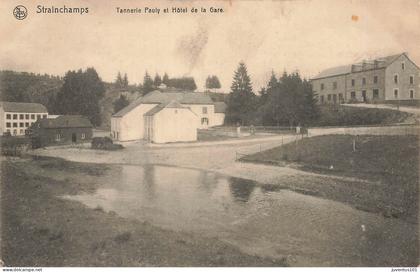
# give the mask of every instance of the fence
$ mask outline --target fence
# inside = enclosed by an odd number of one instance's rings
[[[321,128],[323,127],[316,128],[312,128],[308,129],[309,136],[314,136],[332,134],[338,134],[361,135],[420,135],[420,126],[371,126],[367,127],[331,127]]]

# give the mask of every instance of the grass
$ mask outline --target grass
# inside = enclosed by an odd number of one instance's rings
[[[338,105],[320,105],[320,118],[315,122],[314,126],[344,126],[367,125],[383,125],[390,124],[401,123],[407,120],[412,114],[395,110],[387,109],[365,108],[353,107]]]
[[[101,179],[89,177],[100,175],[109,171],[118,171],[118,166],[110,166],[98,164],[85,164],[69,162],[53,158],[38,158],[32,159],[3,159],[1,166],[2,177],[1,188],[1,256],[6,266],[43,266],[47,267],[52,266],[286,266],[285,260],[267,259],[242,253],[237,248],[216,239],[207,238],[187,233],[164,230],[146,223],[119,217],[115,212],[107,212],[101,207],[91,209],[78,202],[63,199],[56,196],[66,194],[76,194],[95,191]]]
[[[411,222],[417,222],[419,190],[418,186],[419,174],[419,153],[418,136],[362,136],[338,135],[328,135],[308,138],[261,152],[243,157],[240,161],[277,165],[292,165],[302,169],[320,173],[357,178],[367,182],[353,181],[347,181],[318,184],[305,183],[299,187],[290,183],[290,187],[299,190],[304,190],[316,195],[352,204],[359,209],[381,213],[385,216],[403,218]],[[353,151],[353,141],[355,141],[357,150]]]

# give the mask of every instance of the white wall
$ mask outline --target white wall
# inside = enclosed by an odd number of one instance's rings
[[[5,113],[2,107],[0,107],[0,135],[4,135],[2,134],[6,131],[5,114]]]
[[[197,140],[197,130],[200,124],[200,118],[188,109],[172,108],[165,108],[159,112],[154,115],[153,122],[154,129],[152,141],[156,143],[180,142],[195,141]]]
[[[208,105],[202,104],[182,104],[182,105],[190,108],[198,117],[200,122],[200,127],[198,128],[204,129],[208,127],[215,126],[214,123],[215,119],[214,110],[214,105],[212,104],[206,104]],[[208,118],[209,122],[208,125],[204,124],[202,126],[201,121],[202,118]],[[207,107],[207,114],[203,113],[203,107]]]
[[[16,135],[19,136],[25,135],[25,130],[29,129],[32,124],[37,121],[37,116],[40,115],[42,119],[42,115],[47,115],[48,118],[48,112],[39,113],[17,112],[4,112],[4,108],[0,108],[0,131],[1,135],[9,129],[12,136],[13,134],[13,130],[16,130]],[[6,124],[7,122],[11,123],[11,127],[7,129]],[[6,114],[10,114],[12,118],[10,119],[6,119]],[[17,114],[18,118],[19,119],[13,119],[13,114]],[[35,114],[35,119],[31,119],[31,114]],[[13,123],[17,123],[17,127],[13,127]],[[24,119],[20,119],[21,114],[23,114]],[[22,123],[25,125],[22,127],[20,127],[20,123]],[[29,119],[25,118],[29,113]],[[27,124],[28,122],[28,126],[26,126]]]
[[[143,114],[156,106],[158,104],[142,104],[132,110],[122,117],[111,117],[111,133],[114,131],[119,133],[119,141],[130,141],[143,139],[144,135],[144,121]]]
[[[225,114],[226,113],[214,113],[213,122],[212,121],[212,126],[220,126],[224,124]]]

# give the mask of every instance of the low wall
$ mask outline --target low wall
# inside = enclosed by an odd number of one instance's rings
[[[308,128],[308,136],[313,136],[333,134],[338,134],[361,135],[420,135],[420,126],[375,126],[377,127],[371,126],[373,127],[339,127],[317,128]]]

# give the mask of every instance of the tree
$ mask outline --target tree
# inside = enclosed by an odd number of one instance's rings
[[[197,88],[195,81],[193,77],[182,77],[180,78],[172,78],[168,80],[167,86],[170,87],[177,88],[182,90],[193,91]]]
[[[258,111],[262,117],[262,123],[265,125],[287,125],[291,126],[300,125],[308,125],[317,118],[319,114],[315,96],[310,83],[306,80],[302,80],[298,73],[287,74],[285,71],[281,78],[277,81],[273,74],[267,85],[265,96],[262,100]]]
[[[124,85],[123,79],[120,72],[118,72],[117,77],[115,81],[115,83],[117,87],[118,88],[122,88]]]
[[[162,79],[162,83],[168,86],[169,81],[169,77],[167,73],[165,73]]]
[[[105,89],[104,85],[94,68],[87,68],[85,72],[81,70],[75,71],[68,71],[64,78],[64,83],[57,95],[55,99],[55,113],[62,114],[70,114],[87,116],[94,126],[98,126],[101,124],[101,120],[99,100],[104,97]]]
[[[129,84],[127,75],[125,72],[124,77],[122,81],[123,85],[123,87],[127,88]]]
[[[146,72],[143,81],[143,95],[145,95],[154,90],[154,84],[152,79],[148,73],[146,70]]]
[[[221,87],[220,81],[219,80],[217,76],[213,75],[214,76],[208,76],[206,80],[206,85],[205,85],[207,89],[220,89]]]
[[[118,112],[119,111],[129,105],[129,101],[127,100],[126,96],[122,95],[120,95],[119,99],[118,99],[113,103],[114,109],[114,113]]]
[[[238,67],[234,75],[230,93],[228,99],[227,103],[226,116],[226,121],[232,124],[236,124],[238,123],[242,125],[250,124],[253,120],[255,116],[254,115],[256,108],[256,97],[252,89],[251,80],[248,74],[246,66],[243,62],[240,62]]]
[[[162,84],[162,80],[159,74],[156,74],[154,80],[154,86],[158,87]]]

